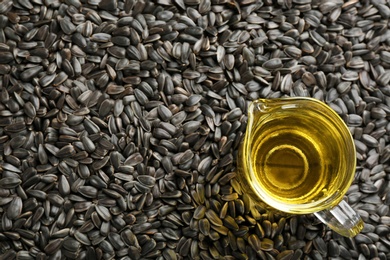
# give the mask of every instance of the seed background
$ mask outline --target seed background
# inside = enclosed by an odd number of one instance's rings
[[[367,1],[315,0],[163,0],[153,1],[131,0],[122,1],[108,0],[2,0],[0,7],[0,259],[340,259],[386,259],[390,256],[389,175],[390,51],[389,2],[384,0]],[[365,221],[365,229],[354,238],[343,238],[328,229],[311,215],[284,217],[253,206],[236,179],[237,148],[245,132],[247,107],[250,101],[261,97],[274,98],[284,96],[312,96],[327,103],[344,119],[353,134],[357,151],[356,177],[345,198]]]

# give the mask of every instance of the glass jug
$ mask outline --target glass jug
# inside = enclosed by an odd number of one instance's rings
[[[245,137],[240,146],[238,162],[239,180],[248,194],[254,201],[263,205],[265,204],[283,212],[295,214],[306,214],[313,213],[324,223],[339,234],[349,237],[354,236],[362,230],[363,222],[360,217],[346,202],[342,200],[354,178],[356,163],[356,154],[353,139],[348,128],[340,117],[327,104],[312,98],[282,98],[278,99],[259,99],[250,104],[248,110],[248,122]]]

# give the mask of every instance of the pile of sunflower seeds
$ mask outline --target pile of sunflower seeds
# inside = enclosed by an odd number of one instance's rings
[[[322,259],[390,259],[390,169],[389,165],[390,153],[390,57],[389,2],[384,0],[180,0],[1,0],[0,5],[0,259]],[[258,98],[275,98],[285,96],[310,96],[326,102],[345,120],[355,140],[358,161],[356,177],[345,198],[366,222],[362,233],[353,238],[345,238],[331,231],[311,215],[284,217],[256,206],[245,193],[236,179],[237,149],[245,133],[248,103]]]

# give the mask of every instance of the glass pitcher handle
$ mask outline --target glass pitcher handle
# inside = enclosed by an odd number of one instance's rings
[[[324,224],[328,225],[331,229],[340,234],[347,237],[352,237],[356,235],[363,229],[364,223],[360,217],[345,201],[341,201],[340,203],[333,208],[314,213],[317,218],[321,220]]]

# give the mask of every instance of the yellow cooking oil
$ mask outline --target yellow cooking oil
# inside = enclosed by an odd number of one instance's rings
[[[248,113],[248,126],[246,135],[240,151],[240,174],[244,184],[248,186],[248,192],[255,200],[259,197],[264,202],[271,206],[283,211],[293,213],[313,213],[337,205],[348,188],[353,178],[355,167],[354,155],[354,150],[348,151],[345,147],[345,142],[351,142],[351,136],[341,119],[334,113],[329,116],[322,110],[300,108],[298,104],[295,106],[282,106],[274,108],[261,108],[265,111],[258,111],[253,108]],[[315,203],[323,200],[325,203]]]

